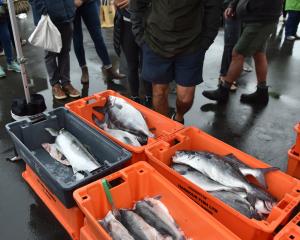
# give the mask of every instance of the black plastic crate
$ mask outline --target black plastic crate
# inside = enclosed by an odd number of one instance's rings
[[[75,202],[73,198],[73,191],[95,180],[103,177],[122,168],[127,161],[131,158],[131,153],[119,146],[108,138],[86,124],[63,107],[57,109],[42,115],[40,119],[19,121],[7,124],[6,128],[13,141],[18,154],[35,172],[58,199],[64,204],[66,208],[70,208],[74,206]],[[53,143],[55,138],[48,133],[44,128],[52,128],[58,130],[64,128],[79,139],[82,144],[87,147],[90,152],[101,165],[102,167],[90,173],[83,179],[75,182],[71,180],[73,173],[72,168],[63,165],[52,158],[42,147],[41,143]]]

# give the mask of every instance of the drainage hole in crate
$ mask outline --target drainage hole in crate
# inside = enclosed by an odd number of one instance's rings
[[[125,182],[123,178],[122,177],[118,177],[120,178],[117,178],[109,182],[110,186],[111,186],[111,188],[115,187],[123,183],[124,182]]]
[[[300,228],[300,221],[298,221],[297,226],[299,226]]]
[[[139,169],[139,173],[142,173],[140,174],[144,173],[144,171],[142,168],[140,171]]]
[[[300,189],[297,189],[296,192],[300,193]]]
[[[82,200],[86,200],[88,197],[89,196],[82,196]]]
[[[291,239],[295,239],[295,236],[294,235],[290,235],[289,238]]]

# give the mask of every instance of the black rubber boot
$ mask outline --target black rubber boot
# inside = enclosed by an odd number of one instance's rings
[[[152,97],[150,96],[145,96],[144,102],[144,106],[149,107],[147,108],[152,108],[153,106],[152,101]]]
[[[212,100],[216,101],[220,103],[224,103],[228,101],[229,95],[229,91],[230,89],[224,86],[222,85],[224,84],[219,84],[218,89],[210,91],[203,91],[203,96],[211,100]]]
[[[242,94],[240,100],[243,103],[250,104],[263,105],[267,105],[269,100],[268,88],[267,86],[265,87],[257,87],[257,89],[254,93],[248,94]]]

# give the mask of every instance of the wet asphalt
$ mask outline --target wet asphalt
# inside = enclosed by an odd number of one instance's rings
[[[295,140],[295,134],[292,127],[300,120],[300,41],[292,42],[284,41],[283,25],[280,23],[277,31],[272,38],[268,50],[268,57],[270,62],[268,80],[270,87],[271,96],[269,104],[264,108],[257,108],[246,105],[240,103],[239,98],[242,93],[254,91],[256,85],[255,72],[243,73],[239,81],[239,87],[237,91],[231,94],[230,100],[227,105],[218,105],[204,98],[201,93],[205,89],[212,89],[216,87],[223,45],[223,33],[221,29],[214,44],[207,53],[204,68],[204,83],[197,87],[195,102],[192,109],[186,116],[186,124],[195,126],[233,146],[285,171],[287,164],[287,152]],[[12,163],[6,160],[14,155],[12,143],[4,128],[5,124],[12,121],[10,113],[12,97],[23,96],[23,88],[21,82],[21,78],[19,74],[9,72],[6,78],[0,79],[0,197],[0,240],[46,240],[69,239],[68,235],[37,196],[23,180],[21,174],[25,167],[22,161]],[[107,84],[101,72],[101,64],[89,35],[85,29],[85,49],[91,80],[89,86],[82,86],[80,82],[80,71],[73,50],[71,54],[71,74],[73,85],[82,91],[82,97],[107,89],[113,89],[127,95],[126,81]],[[31,91],[41,93],[45,98],[48,110],[64,105],[67,101],[57,101],[53,99],[43,60],[43,51],[27,44],[23,49],[25,55],[28,59],[27,70],[30,77]],[[30,17],[25,20],[20,20],[19,24],[23,38],[28,38],[34,27]],[[120,62],[113,51],[111,30],[104,30],[103,33],[114,64],[118,67]],[[170,93],[170,106],[175,107],[175,95]],[[121,71],[126,72],[125,62],[121,59]],[[5,57],[0,57],[0,65],[5,65]]]

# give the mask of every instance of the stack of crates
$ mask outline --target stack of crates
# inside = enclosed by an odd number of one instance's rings
[[[288,166],[287,173],[292,176],[296,178],[300,179],[300,123],[298,123],[295,127],[296,134],[297,134],[296,138],[296,142],[294,146],[288,151]]]
[[[109,90],[66,104],[65,108],[57,109],[33,121],[21,121],[8,124],[7,129],[10,134],[19,155],[26,163],[26,169],[22,175],[25,180],[42,200],[74,240],[86,240],[111,239],[98,222],[107,214],[111,207],[106,198],[100,179],[104,178],[113,185],[111,191],[117,208],[131,208],[135,202],[144,198],[159,195],[176,221],[190,239],[218,239],[267,240],[275,238],[281,240],[284,232],[291,231],[286,229],[295,228],[295,219],[291,220],[300,202],[300,181],[280,171],[269,172],[266,176],[266,181],[269,187],[268,191],[279,200],[278,204],[274,207],[266,220],[260,221],[249,219],[192,183],[170,168],[171,158],[177,150],[206,151],[221,155],[233,154],[244,163],[254,168],[264,168],[269,166],[261,161],[224,143],[194,127],[186,127],[139,104],[113,91]],[[72,184],[56,178],[55,173],[62,165],[53,160],[46,151],[41,148],[42,143],[53,142],[53,138],[46,132],[44,128],[53,128],[57,130],[64,128],[81,140],[84,144],[89,146],[89,150],[101,165],[101,168],[90,174],[82,180]],[[134,147],[119,141],[98,127],[93,121],[92,115],[96,113],[99,120],[104,117],[102,113],[94,112],[94,108],[103,108],[109,95],[122,98],[142,113],[155,138],[149,138],[147,145],[140,147]],[[291,154],[299,160],[300,137],[299,133],[295,147],[291,150]],[[64,171],[72,171],[65,167]],[[297,126],[298,134],[300,127]]]

